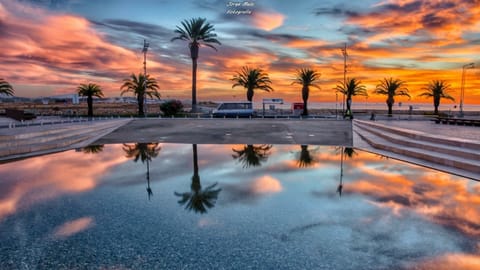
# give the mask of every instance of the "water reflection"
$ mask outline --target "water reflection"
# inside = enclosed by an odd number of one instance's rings
[[[298,167],[302,168],[303,167],[304,168],[312,166],[316,163],[318,163],[318,161],[315,156],[315,155],[318,150],[318,148],[311,150],[308,149],[309,145],[301,145],[301,150],[298,154],[298,159],[297,161]]]
[[[152,159],[153,158],[157,157],[161,149],[158,142],[153,143],[145,143],[125,144],[123,145],[123,149],[125,152],[127,158],[133,158],[134,162],[141,160],[142,163],[146,163],[147,169],[146,174],[147,186],[146,190],[147,192],[148,200],[150,200],[153,195],[153,192],[150,186],[150,167],[149,165]]]
[[[104,147],[104,145],[90,145],[82,148],[82,152],[89,154],[97,154],[103,151]]]
[[[254,167],[261,166],[262,163],[267,161],[268,158],[271,153],[270,149],[274,146],[270,145],[262,144],[264,145],[246,145],[239,149],[232,148],[233,153],[232,157],[239,160],[239,162],[243,164],[243,168]]]
[[[52,269],[63,268],[114,269],[212,269],[236,265],[239,269],[262,268],[322,269],[325,264],[335,269],[432,269],[440,264],[450,269],[475,268],[480,261],[480,183],[356,150],[340,147],[289,145],[276,145],[274,149],[269,145],[251,146],[269,153],[255,159],[262,165],[246,171],[239,165],[241,156],[245,159],[248,146],[163,144],[145,144],[107,145],[94,155],[76,151],[69,151],[0,165],[0,269]],[[156,179],[156,175],[162,175],[162,181],[155,181],[155,203],[144,204],[145,186],[149,197],[154,195],[149,181]],[[184,208],[191,212],[210,215],[178,214],[179,208]],[[234,148],[238,158],[229,158]],[[184,170],[191,166],[193,154],[193,172]],[[45,267],[42,262],[54,263]],[[156,158],[161,150],[162,159]]]
[[[193,143],[192,147],[193,155],[193,175],[191,179],[191,191],[182,193],[174,192],[175,195],[182,198],[177,202],[181,205],[185,205],[185,209],[198,213],[203,214],[207,212],[207,208],[211,208],[214,207],[216,201],[221,188],[215,189],[218,183],[215,183],[203,189],[202,189],[200,181],[199,169],[198,164],[197,145]]]

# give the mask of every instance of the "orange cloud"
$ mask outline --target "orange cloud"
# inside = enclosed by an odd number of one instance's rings
[[[252,14],[252,21],[254,25],[255,26],[261,29],[268,31],[270,31],[279,27],[282,26],[285,19],[285,17],[282,13],[274,12],[257,11]]]

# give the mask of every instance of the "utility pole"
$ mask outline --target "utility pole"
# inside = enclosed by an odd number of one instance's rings
[[[344,43],[344,48],[341,49],[342,53],[344,57],[344,87],[346,90],[346,83],[347,65],[347,59],[348,55],[347,50],[347,45],[348,44]],[[345,93],[343,93],[342,112],[343,110],[344,116],[345,114]]]
[[[146,55],[148,50],[149,44],[149,42],[148,44],[144,38],[144,45],[142,51],[144,55],[144,63],[143,61],[144,67],[144,117],[147,117],[148,112],[147,109],[147,99],[146,101],[147,95],[146,96],[147,89],[147,80],[146,61]]]
[[[471,69],[475,68],[475,67],[474,63],[470,63],[465,65],[462,67],[462,76],[461,85],[460,104],[460,115],[458,116],[463,117],[464,115],[463,106],[464,100],[465,82],[465,70],[467,69]]]

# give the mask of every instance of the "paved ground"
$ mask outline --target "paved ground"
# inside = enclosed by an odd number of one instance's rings
[[[214,144],[300,144],[353,146],[351,122],[342,120],[329,120],[307,119],[303,120],[283,119],[137,119],[94,142],[98,144],[137,142],[160,142],[183,143]]]

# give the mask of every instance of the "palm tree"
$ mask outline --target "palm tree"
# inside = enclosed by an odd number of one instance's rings
[[[256,68],[252,69],[247,66],[243,66],[241,71],[234,75],[231,80],[235,82],[232,86],[232,88],[239,86],[243,86],[247,91],[247,100],[252,102],[255,88],[261,90],[268,92],[273,91],[270,85],[271,83],[267,73],[264,73],[262,69]]]
[[[362,85],[360,81],[354,78],[347,80],[346,84],[345,85],[342,81],[341,83],[337,85],[335,89],[346,96],[346,105],[347,103],[346,111],[344,115],[344,117],[349,116],[351,120],[352,118],[353,120],[353,115],[351,110],[352,98],[354,96],[360,95],[363,96],[368,96],[365,85]]]
[[[251,145],[246,145],[241,149],[231,149],[235,153],[231,156],[235,159],[238,159],[243,165],[244,168],[247,168],[251,166],[255,167],[261,165],[261,163],[266,161],[271,153],[270,150],[273,146],[264,144],[265,145],[257,145],[259,146]]]
[[[124,145],[123,149],[126,154],[126,158],[133,158],[135,163],[140,159],[142,163],[146,162],[147,168],[146,176],[147,182],[147,187],[146,189],[149,201],[153,194],[152,190],[150,186],[149,163],[153,158],[157,157],[161,149],[158,143],[137,143],[133,145],[125,144]]]
[[[161,94],[158,91],[159,87],[155,78],[151,78],[148,73],[146,76],[146,80],[144,74],[139,74],[138,77],[132,73],[130,77],[123,80],[123,84],[120,89],[122,90],[121,95],[125,93],[130,92],[136,96],[138,104],[138,114],[141,118],[145,116],[144,107],[144,99],[146,95],[151,98],[155,97],[159,99]],[[146,82],[146,88],[145,85],[145,80]]]
[[[79,95],[82,96],[87,97],[88,112],[88,116],[89,118],[93,117],[93,97],[97,97],[100,98],[104,96],[102,90],[99,85],[91,83],[87,84],[80,84],[80,85],[77,89]]]
[[[14,91],[12,86],[6,81],[2,78],[0,78],[0,94],[3,94],[8,96],[12,96],[14,95]]]
[[[374,91],[375,94],[387,95],[387,99],[386,101],[388,108],[388,116],[391,117],[392,115],[392,107],[395,101],[394,98],[396,96],[407,96],[410,98],[407,87],[406,86],[406,82],[403,81],[399,79],[388,78],[384,78],[384,80],[381,80]]]
[[[291,84],[297,84],[302,85],[302,97],[304,105],[303,111],[303,115],[308,115],[307,104],[309,96],[309,87],[311,86],[320,89],[320,88],[316,83],[316,81],[318,81],[321,74],[311,69],[303,68],[299,70],[298,70],[296,74],[296,76],[293,83]]]
[[[104,145],[88,145],[90,146],[83,147],[82,150],[84,153],[89,154],[96,154],[102,152],[104,148]]]
[[[136,143],[132,145],[128,144],[123,144],[123,149],[126,154],[127,159],[128,158],[133,158],[134,162],[136,162],[139,160],[143,163],[147,161],[151,161],[153,157],[154,158],[157,157],[161,149],[158,142],[154,143]]]
[[[196,84],[197,62],[199,51],[200,46],[206,46],[212,48],[216,51],[218,50],[211,44],[214,43],[220,45],[222,44],[216,39],[217,35],[214,33],[215,29],[210,23],[206,22],[206,18],[193,18],[189,20],[185,20],[181,22],[182,27],[177,26],[177,30],[173,31],[179,35],[171,39],[171,41],[179,40],[183,40],[188,41],[188,45],[190,50],[190,54],[192,61],[192,111],[196,112],[197,99],[196,98]]]
[[[453,97],[447,93],[451,86],[444,81],[442,80],[433,80],[425,87],[421,89],[427,90],[419,95],[420,96],[429,97],[427,98],[433,97],[434,110],[434,114],[438,114],[438,106],[439,108],[441,98],[448,99],[454,101]]]
[[[308,149],[308,145],[301,145],[301,150],[298,155],[298,162],[297,160],[298,165],[301,169],[303,167],[305,168],[311,166],[317,162],[317,161],[313,155],[312,157],[312,152],[314,152],[317,150],[310,150]]]
[[[221,189],[215,189],[217,183],[212,184],[204,189],[201,187],[198,164],[197,145],[193,143],[193,157],[194,173],[192,177],[191,187],[191,191],[182,193],[174,192],[175,195],[182,198],[177,202],[182,205],[186,204],[184,208],[190,211],[192,210],[196,213],[200,213],[203,214],[207,212],[207,208],[211,208],[214,207],[216,200]]]

